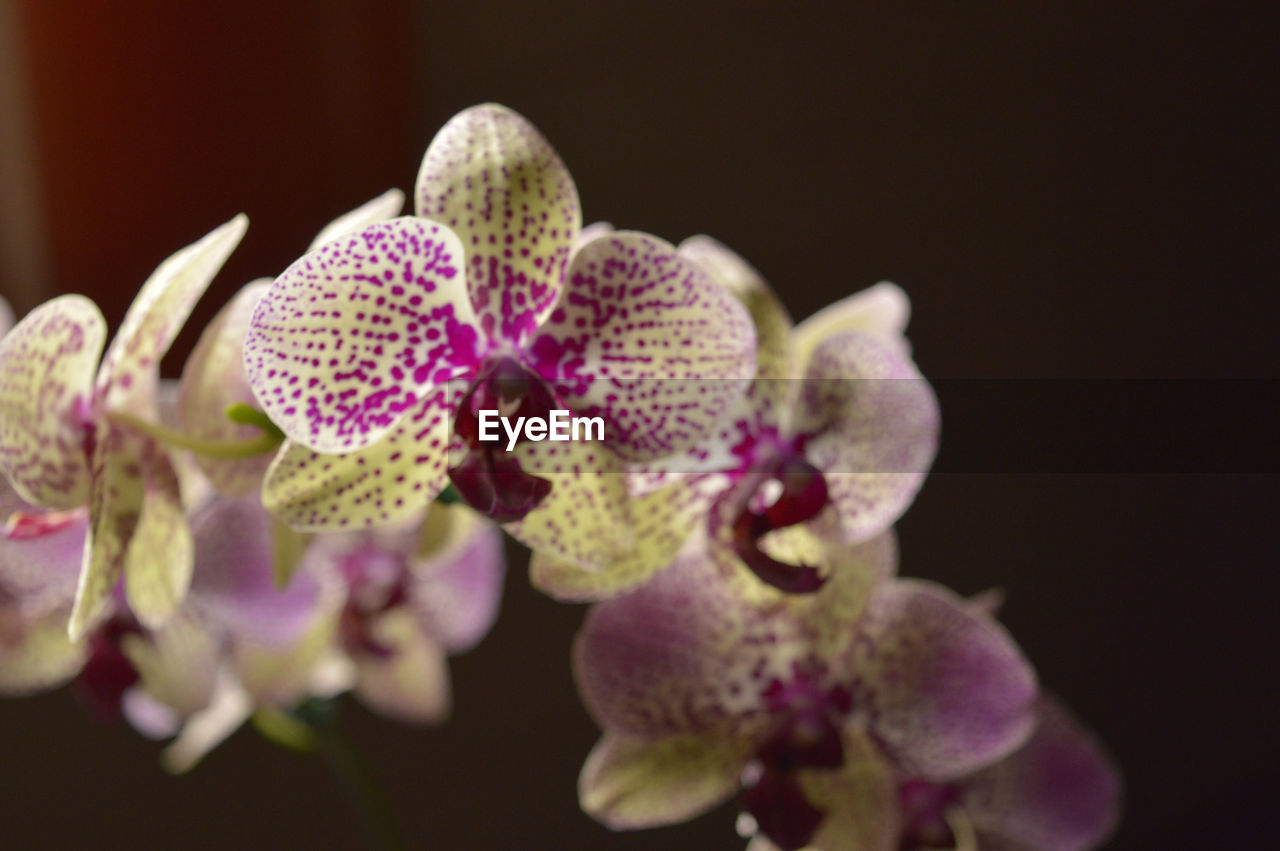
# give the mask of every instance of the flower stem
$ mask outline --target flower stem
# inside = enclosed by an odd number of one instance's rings
[[[316,747],[345,791],[349,801],[361,818],[370,847],[376,851],[402,851],[405,847],[387,801],[376,785],[368,768],[351,743],[342,732],[338,722],[338,709],[335,700],[309,699],[294,710],[294,715],[310,727]]]
[[[177,448],[190,450],[199,454],[211,457],[230,460],[245,459],[275,451],[282,441],[280,433],[266,430],[258,437],[245,441],[220,441],[197,438],[158,424],[152,423],[122,411],[107,412],[107,419],[152,437],[164,444]]]

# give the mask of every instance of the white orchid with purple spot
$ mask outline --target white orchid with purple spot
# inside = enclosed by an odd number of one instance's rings
[[[755,337],[748,315],[736,301],[662,240],[638,232],[613,233],[572,250],[581,225],[577,189],[559,157],[530,123],[504,107],[485,105],[461,112],[440,131],[425,154],[415,193],[417,215],[377,224],[317,248],[283,273],[258,304],[245,347],[245,362],[256,397],[292,442],[269,472],[263,496],[267,506],[296,528],[319,530],[389,523],[418,511],[451,481],[470,506],[502,522],[524,519],[556,489],[570,490],[617,459],[641,460],[684,450],[702,436],[740,392],[737,382],[716,380],[753,375]],[[605,419],[605,441],[568,459],[555,457],[550,444],[523,440],[512,452],[478,439],[477,410],[493,409],[513,418],[546,417],[552,408]]]
[[[73,638],[81,637],[105,610],[108,598],[123,575],[128,606],[142,623],[157,628],[172,614],[185,594],[191,576],[192,542],[184,519],[177,477],[165,448],[146,431],[147,424],[157,422],[158,364],[211,280],[243,235],[248,221],[241,215],[166,260],[144,285],[99,364],[105,338],[105,322],[96,304],[79,295],[60,296],[32,311],[0,341],[0,467],[22,499],[50,510],[65,510],[89,505],[89,535],[69,630]]]
[[[579,793],[585,811],[617,830],[685,821],[740,792],[740,805],[766,837],[782,848],[827,847],[827,838],[847,832],[843,813],[878,807],[879,800],[835,801],[846,784],[865,785],[867,766],[940,781],[965,776],[1006,756],[1026,741],[1033,728],[1037,689],[1034,673],[1005,630],[932,582],[891,579],[897,554],[890,533],[839,552],[830,581],[812,595],[775,595],[764,602],[738,592],[746,578],[727,574],[698,546],[639,589],[594,606],[575,644],[574,665],[584,704],[606,733],[583,768]],[[864,847],[842,839],[830,848]]]

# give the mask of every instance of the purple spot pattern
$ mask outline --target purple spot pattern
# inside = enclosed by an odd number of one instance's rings
[[[88,502],[91,473],[86,449],[91,433],[87,418],[91,411],[93,374],[105,340],[105,323],[95,304],[80,295],[58,297],[36,309],[0,341],[0,465],[26,501],[52,509],[70,509]]]
[[[527,120],[507,108],[491,104],[464,110],[441,129],[427,150],[418,178],[415,195],[417,214],[448,226],[461,239],[467,258],[467,283],[472,303],[486,337],[520,346],[547,314],[557,299],[563,269],[581,222],[578,194],[568,171],[552,147]]]
[[[451,382],[432,391],[406,416],[400,419],[384,438],[360,450],[342,455],[320,454],[298,443],[287,442],[268,471],[264,489],[264,506],[295,530],[330,531],[386,525],[419,513],[447,484],[446,465],[450,448],[452,415],[467,387],[461,382]]]
[[[349,452],[371,445],[436,387],[475,368],[480,343],[460,272],[463,253],[456,237],[445,228],[425,220],[400,217],[328,243],[302,257],[284,272],[257,306],[245,344],[245,366],[259,403],[290,438],[320,452]]]
[[[604,417],[611,448],[630,460],[647,460],[687,449],[703,438],[746,388],[746,382],[724,379],[746,379],[754,376],[756,336],[748,313],[730,292],[715,284],[698,266],[678,256],[674,248],[653,236],[632,232],[620,232],[586,245],[575,255],[560,300],[529,348],[534,367],[580,415]]]

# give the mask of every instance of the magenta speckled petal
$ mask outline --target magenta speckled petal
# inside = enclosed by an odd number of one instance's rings
[[[9,478],[18,495],[30,503],[54,509],[71,509],[85,504],[89,498],[90,472],[86,449],[86,418],[91,410],[95,368],[105,340],[105,323],[96,305],[81,295],[60,296],[38,307],[0,340],[0,468]]]
[[[309,246],[308,251],[314,250],[328,242],[351,233],[361,230],[370,225],[391,219],[399,215],[405,202],[404,193],[397,189],[391,189],[357,208],[333,220],[320,231]]]
[[[97,389],[107,410],[120,410],[145,419],[156,417],[156,390],[160,361],[188,318],[192,309],[247,229],[248,218],[239,215],[164,261],[144,284],[134,300],[104,357],[98,374]]]
[[[1101,846],[1120,818],[1121,780],[1118,768],[1096,739],[1062,705],[1050,698],[1042,699],[1039,708],[1039,725],[1028,743],[1001,762],[960,781],[960,803],[977,832],[980,848],[995,851],[1081,851]]]
[[[814,435],[806,444],[805,457],[824,474],[833,508],[814,520],[813,529],[847,542],[864,539],[893,524],[911,504],[937,451],[940,420],[936,396],[911,361],[892,348],[861,332],[847,331],[829,338],[813,350],[797,407],[795,430]]]
[[[304,571],[296,574],[284,589],[277,588],[273,578],[274,546],[272,521],[256,495],[235,500],[218,499],[201,508],[192,518],[192,531],[196,546],[194,569],[189,599],[191,608],[233,634],[263,645],[282,647],[299,640],[315,616],[321,590],[315,577]]]
[[[595,746],[584,764],[578,783],[580,805],[585,813],[613,830],[627,830],[681,823],[702,814],[732,796],[739,786],[739,775],[751,757],[751,742],[732,737],[710,738],[698,736],[677,736],[657,740],[635,739],[607,733]]]
[[[460,112],[439,131],[427,150],[417,180],[415,193],[417,214],[444,224],[458,234],[466,253],[468,290],[483,331],[489,338],[520,344],[545,317],[557,299],[564,267],[581,224],[579,200],[571,176],[551,146],[527,120],[506,107],[488,103]]]
[[[450,382],[431,391],[407,416],[402,417],[385,437],[362,450],[341,455],[320,454],[296,443],[286,442],[269,469],[263,488],[263,501],[266,508],[294,529],[309,531],[333,531],[389,524],[419,513],[448,483],[446,470],[451,414],[465,388],[462,382]]]
[[[756,336],[748,312],[727,289],[714,283],[701,267],[678,255],[671,245],[641,232],[618,232],[587,244],[574,256],[560,300],[528,350],[539,373],[553,384],[560,395],[579,415],[603,417],[611,449],[631,460],[649,460],[687,449],[706,436],[725,411],[747,388],[747,379],[754,377]]]
[[[426,551],[417,554],[409,567],[414,577],[408,601],[435,640],[451,653],[460,653],[472,648],[486,635],[496,620],[501,599],[506,568],[502,534],[496,525],[462,505],[433,505],[428,512],[423,538],[431,544]]]
[[[250,441],[261,435],[257,426],[237,425],[226,417],[226,409],[236,403],[257,406],[243,366],[243,347],[250,320],[258,301],[271,285],[270,279],[262,279],[245,286],[219,312],[205,329],[183,368],[177,405],[183,429],[188,435],[202,440],[235,442]],[[193,452],[195,462],[218,492],[228,496],[243,496],[258,489],[271,458],[269,454],[239,460],[217,459]]]
[[[698,520],[691,490],[671,488],[637,497],[630,495],[627,478],[619,462],[595,443],[555,442],[527,443],[520,447],[522,468],[553,483],[549,495],[527,516],[505,526],[509,533],[537,554],[531,564],[531,578],[535,586],[558,599],[569,601],[599,600],[636,585],[669,564]]]
[[[1034,727],[1037,686],[1034,672],[1008,633],[994,621],[972,614],[963,599],[936,584],[913,580],[896,580],[882,585],[869,603],[859,625],[850,665],[859,679],[853,698],[871,732],[893,760],[909,773],[936,780],[955,778],[994,762],[1024,743]]]
[[[245,364],[255,395],[275,423],[293,440],[319,452],[351,452],[374,444],[436,387],[475,365],[479,340],[461,274],[462,250],[456,236],[444,227],[422,219],[399,218],[332,241],[301,258],[285,271],[258,303],[245,344]]]
[[[799,622],[745,601],[694,542],[690,542],[675,562],[638,589],[592,607],[574,645],[574,666],[580,693],[589,712],[606,731],[630,736],[659,737],[694,733],[745,735],[767,722],[762,693],[772,678],[787,679],[793,662],[808,654],[807,642]]]

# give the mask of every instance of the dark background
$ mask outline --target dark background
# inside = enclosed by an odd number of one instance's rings
[[[707,231],[746,255],[779,289],[796,318],[885,277],[904,285],[915,303],[910,333],[922,372],[933,378],[1276,378],[1278,23],[1273,4],[1116,4],[890,5],[832,12],[811,4],[547,4],[457,3],[299,4],[50,3],[3,0],[12,53],[6,121],[26,134],[3,166],[30,191],[6,200],[26,236],[11,245],[0,289],[21,311],[61,291],[86,292],[116,324],[137,287],[162,258],[243,209],[253,224],[166,365],[174,375],[200,324],[247,279],[281,271],[325,222],[392,185],[410,192],[421,154],[436,129],[463,106],[494,99],[524,112],[556,146],[575,176],[587,216],[677,239]],[[943,394],[944,442],[938,470],[900,526],[904,573],[939,579],[967,593],[998,585],[1009,593],[1004,618],[1051,686],[1095,726],[1125,768],[1129,798],[1116,849],[1279,847],[1280,729],[1275,723],[1278,490],[1273,439],[1237,446],[1235,417],[1275,413],[1244,401],[1195,438],[1238,448],[1228,472],[1200,472],[1171,438],[1168,467],[1152,460],[1140,405],[1119,416],[1111,436],[1143,454],[1141,472],[964,465],[953,437],[995,430],[1041,446],[1106,431],[1110,413],[1081,401],[1033,415],[972,403],[954,381]],[[738,848],[730,808],[682,827],[613,837],[577,811],[574,780],[597,732],[574,698],[566,650],[583,612],[531,592],[515,548],[503,615],[489,640],[454,664],[457,717],[439,730],[406,729],[347,704],[344,722],[385,785],[414,848]],[[126,729],[98,727],[63,693],[0,703],[0,821],[6,847],[356,847],[361,833],[319,762],[279,751],[243,731],[186,778],[163,776],[153,746]]]

